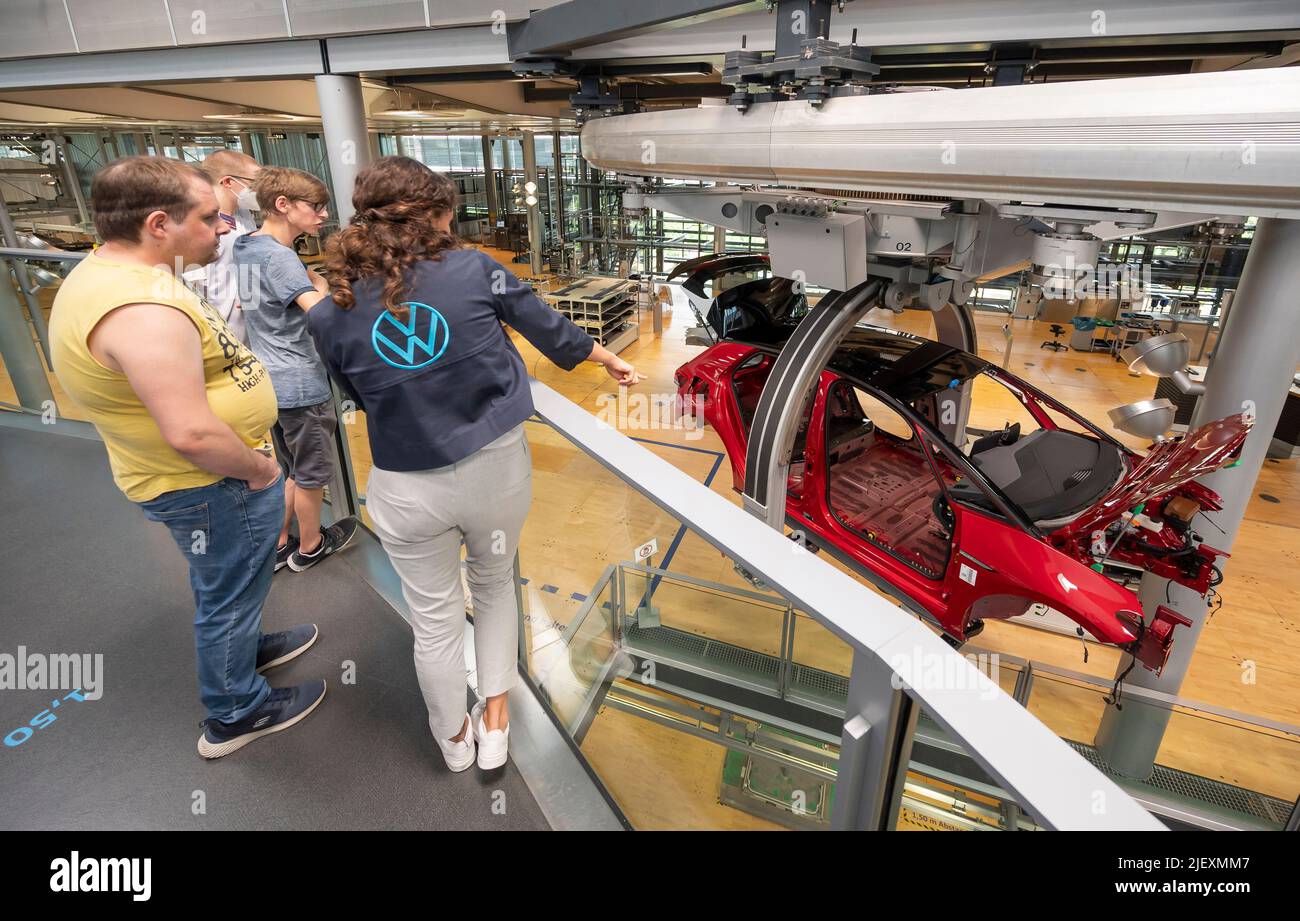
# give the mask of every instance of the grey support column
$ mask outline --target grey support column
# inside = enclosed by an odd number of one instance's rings
[[[160,131],[156,128],[150,129],[150,138],[155,156],[166,157],[166,151]]]
[[[489,233],[494,233],[500,216],[500,206],[497,196],[496,171],[494,165],[492,146],[492,137],[486,133],[481,137],[485,177],[485,187],[486,205],[488,212]]]
[[[556,245],[562,248],[565,240],[565,204],[564,200],[562,142],[561,134],[557,129],[553,134],[553,184],[554,194],[551,210],[553,221]]]
[[[16,280],[26,302],[33,326],[37,332],[44,358],[47,366],[52,365],[49,347],[49,337],[47,325],[35,289],[31,281],[25,261],[18,259],[10,260]],[[16,231],[2,194],[0,194],[0,239],[6,247],[15,248],[19,247]],[[0,283],[8,284],[7,272],[4,277],[0,279]]]
[[[947,304],[932,315],[937,340],[947,345],[955,346],[972,354],[978,354],[977,328],[962,285],[970,276],[966,269],[973,260],[973,249],[978,236],[980,201],[963,201],[963,211],[957,218],[957,228],[949,262],[941,272],[952,279],[953,293]],[[970,407],[972,384],[968,382],[956,389],[946,389],[935,395],[939,416],[937,428],[954,444],[963,446]]]
[[[366,125],[365,107],[360,80],[357,76],[326,74],[315,77],[328,162],[333,185],[333,208],[340,225],[346,225],[353,213],[352,196],[356,176],[360,169],[370,162],[370,149]]]
[[[970,308],[965,304],[958,304],[950,301],[944,308],[932,314],[937,340],[943,344],[955,346],[976,355],[978,350],[976,327]],[[935,395],[939,416],[937,427],[953,443],[959,446],[964,445],[966,426],[970,408],[972,383],[968,381],[956,389],[944,389]]]
[[[657,295],[657,291],[654,281],[655,276],[664,274],[663,246],[664,232],[664,212],[655,209],[653,237],[655,245],[647,245],[647,262],[643,277],[648,288],[652,311],[652,328],[655,336],[662,336],[664,325],[664,305]],[[647,224],[650,217],[647,213]]]
[[[354,75],[324,74],[315,77],[326,154],[332,185],[332,210],[341,228],[347,224],[354,213],[352,197],[357,173],[371,161],[371,146],[366,124],[365,105],[359,78]],[[359,514],[359,505],[354,492],[352,475],[353,468],[347,437],[348,428],[355,411],[334,386],[335,399],[342,411],[334,443],[338,460],[337,474],[331,486],[331,505],[338,504],[332,511],[337,516]]]
[[[48,405],[53,405],[53,394],[15,287],[10,281],[8,260],[0,259],[0,358],[13,385],[19,402],[23,407],[36,412],[44,411]]]
[[[103,132],[96,132],[96,136],[100,151],[102,163],[106,166],[114,160],[118,158],[117,153],[115,140],[110,135]]]
[[[579,236],[579,266],[585,268],[591,258],[592,248],[591,238],[593,233],[593,223],[591,217],[591,204],[593,197],[589,188],[590,178],[589,165],[583,156],[581,134],[579,134],[578,145],[578,167],[577,176],[578,180],[579,216],[578,230]]]
[[[539,205],[526,205],[527,211],[530,270],[533,275],[539,275],[542,270],[543,231]],[[531,131],[524,131],[522,140],[525,180],[525,197],[529,194],[526,189],[527,183],[532,183],[536,190],[531,194],[540,201],[540,188],[538,182],[538,173],[536,161],[535,134]]]
[[[83,229],[88,229],[91,219],[75,164],[69,153],[67,139],[64,135],[59,134],[53,136],[57,147],[62,166],[64,178],[70,193],[74,199]]]
[[[1206,391],[1197,404],[1192,427],[1253,408],[1256,421],[1243,449],[1239,466],[1210,473],[1199,481],[1222,497],[1223,511],[1200,515],[1198,529],[1210,546],[1231,552],[1285,402],[1300,356],[1300,338],[1294,334],[1300,315],[1300,221],[1261,219],[1256,229],[1233,308],[1215,350],[1206,381]],[[1142,778],[1149,776],[1170,718],[1170,711],[1129,699],[1121,710],[1108,706],[1096,738],[1097,748],[1111,767],[1128,776]],[[1166,604],[1193,620],[1193,626],[1176,630],[1171,656],[1159,677],[1138,665],[1128,674],[1127,682],[1176,696],[1185,678],[1207,615],[1205,600],[1188,589],[1150,574],[1144,575],[1139,596],[1148,619],[1157,604]],[[1127,655],[1120,661],[1121,672],[1132,661]],[[1229,559],[1225,568],[1230,575],[1234,566]]]

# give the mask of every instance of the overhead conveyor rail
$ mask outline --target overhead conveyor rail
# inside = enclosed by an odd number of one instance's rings
[[[596,167],[635,176],[709,179],[745,183],[1023,201],[1069,202],[1075,205],[1300,218],[1300,68],[1270,69],[833,98],[817,109],[802,100],[765,103],[742,113],[728,106],[649,112],[588,121],[582,132],[583,155]],[[646,149],[654,150],[653,162],[645,163]]]

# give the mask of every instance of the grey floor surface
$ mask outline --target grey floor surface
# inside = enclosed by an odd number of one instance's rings
[[[512,764],[492,772],[449,773],[431,738],[413,667],[409,626],[350,568],[347,551],[303,574],[278,572],[264,614],[264,631],[314,621],[322,635],[312,650],[266,676],[276,686],[324,676],[330,688],[321,706],[297,727],[259,740],[222,760],[207,762],[194,751],[204,713],[197,698],[192,628],[193,606],[183,558],[162,526],[148,522],[114,487],[100,442],[0,427],[0,652],[103,654],[104,692],[100,701],[50,703],[67,692],[0,689],[0,733],[16,742],[43,710],[56,718],[16,745],[0,744],[0,828],[91,829],[422,829],[521,830],[547,827],[540,809]],[[343,662],[355,662],[355,684],[342,683]]]

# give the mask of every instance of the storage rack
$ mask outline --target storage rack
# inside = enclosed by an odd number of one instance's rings
[[[540,293],[544,300],[555,309],[581,327],[609,351],[617,353],[639,338],[639,325],[637,315],[636,283],[630,280],[596,276],[581,279],[554,291]]]

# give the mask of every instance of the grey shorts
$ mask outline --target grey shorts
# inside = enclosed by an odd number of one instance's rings
[[[335,470],[334,435],[337,428],[337,416],[332,398],[317,405],[288,409],[280,408],[272,433],[277,457],[289,478],[302,487],[312,489],[324,487],[333,479]]]

